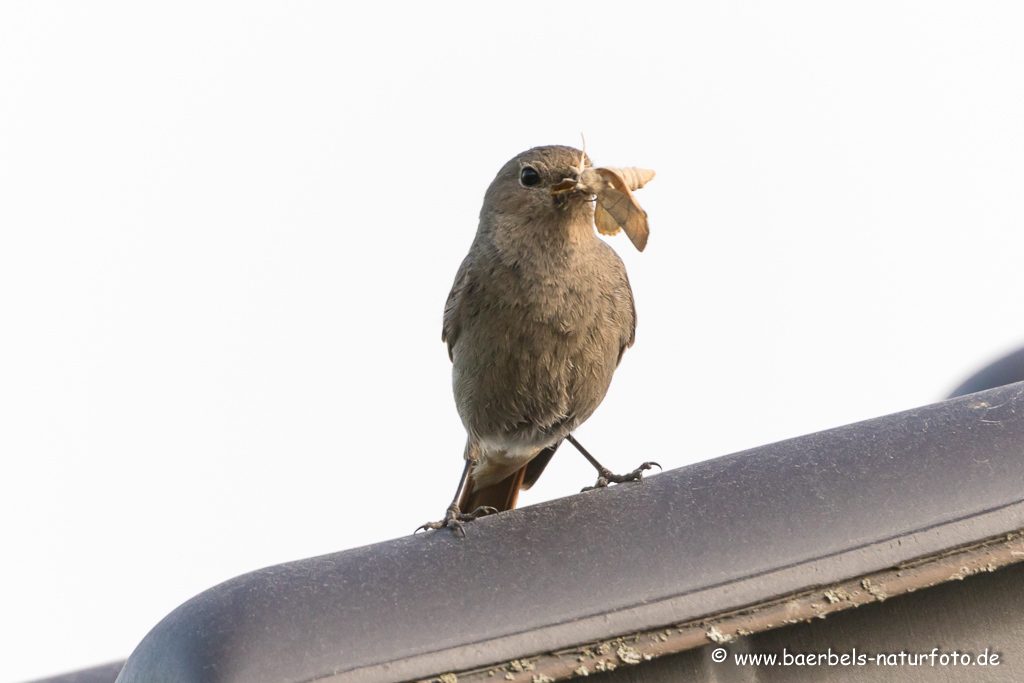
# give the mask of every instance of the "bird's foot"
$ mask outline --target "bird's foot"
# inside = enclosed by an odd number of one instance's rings
[[[629,473],[624,475],[618,475],[613,473],[605,467],[598,467],[599,476],[595,485],[582,489],[583,492],[606,487],[613,483],[617,484],[636,481],[642,481],[644,471],[648,470],[655,466],[662,470],[661,465],[656,462],[650,461],[644,463],[636,469]]]
[[[448,528],[452,530],[452,533],[461,537],[465,537],[464,523],[472,521],[487,515],[497,513],[497,509],[489,506],[482,506],[469,513],[463,513],[455,502],[447,510],[444,519],[436,522],[429,522],[422,525],[416,529],[416,533],[422,530],[437,530],[443,528]]]

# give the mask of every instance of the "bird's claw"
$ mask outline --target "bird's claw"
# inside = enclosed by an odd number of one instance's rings
[[[662,466],[658,463],[653,461],[644,462],[644,463],[630,473],[623,475],[616,475],[606,468],[602,467],[598,470],[599,476],[594,486],[585,487],[582,492],[606,487],[613,483],[618,484],[628,482],[638,481],[642,482],[643,478],[643,472],[650,469],[655,466],[662,470]]]
[[[447,510],[444,519],[436,522],[429,522],[422,525],[416,529],[414,533],[429,530],[437,530],[443,528],[448,528],[452,530],[452,533],[461,537],[465,537],[464,523],[469,522],[490,514],[494,514],[498,512],[496,508],[488,506],[481,506],[468,513],[461,512],[457,504],[453,503]]]

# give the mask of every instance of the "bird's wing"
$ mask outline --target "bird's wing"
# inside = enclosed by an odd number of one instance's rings
[[[624,348],[631,347],[635,340],[635,334],[637,322],[637,316],[634,297],[624,268],[623,271],[623,277],[625,288],[626,298],[628,299],[629,311],[628,339]]]
[[[635,340],[635,334],[637,319],[635,303],[625,266],[619,257],[609,248],[612,257],[610,261],[615,273],[615,281],[613,287],[613,296],[616,306],[615,319],[618,323],[620,334],[620,348],[617,363],[621,362],[622,357],[626,349],[632,346]]]
[[[446,302],[443,315],[442,334],[442,341],[447,343],[449,359],[453,360],[453,347],[457,340],[459,331],[460,308],[469,277],[470,270],[472,265],[469,254],[462,263],[456,275],[455,280]]]
[[[625,285],[623,299],[628,301],[628,317],[626,317],[622,326],[622,340],[616,366],[620,363],[626,349],[632,346],[635,340],[635,333],[637,318],[635,305],[633,295],[630,287],[628,281],[624,273],[624,279]]]
[[[525,472],[521,487],[523,489],[529,489],[537,481],[555,452],[561,443],[561,439],[558,442],[544,449],[536,456],[527,463],[524,468]]]

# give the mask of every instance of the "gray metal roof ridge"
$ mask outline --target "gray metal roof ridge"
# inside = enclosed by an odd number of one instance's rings
[[[881,568],[1024,526],[1024,409],[1023,383],[764,446],[656,475],[639,485],[624,485],[523,508],[472,523],[464,540],[436,532],[266,568],[223,583],[180,606],[152,630],[126,664],[119,681],[398,681],[463,670],[663,624],[668,624]]]
[[[494,663],[527,657],[623,635],[679,624],[717,613],[738,609],[774,598],[864,575],[933,554],[981,538],[988,538],[1024,528],[1024,500],[991,511],[932,526],[911,534],[893,537],[886,542],[872,544],[696,590],[654,602],[545,625],[492,640],[469,642],[451,649],[436,651],[306,680],[300,683],[340,683],[414,680],[432,675],[422,671],[443,672],[482,668]],[[918,544],[912,553],[894,551],[905,543]],[[458,669],[444,668],[453,660],[473,663]],[[940,529],[945,533],[926,540],[919,536]],[[486,658],[474,658],[473,652],[486,649]],[[816,576],[815,582],[807,583],[809,573]]]

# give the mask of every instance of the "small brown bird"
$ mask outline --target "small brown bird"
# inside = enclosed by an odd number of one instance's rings
[[[598,486],[637,480],[655,463],[645,463],[628,475],[615,475],[595,461],[570,434],[601,404],[625,350],[633,344],[636,318],[633,296],[624,266],[616,252],[595,234],[595,196],[598,228],[608,234],[623,228],[639,250],[647,241],[646,215],[629,192],[653,177],[653,172],[630,169],[594,169],[583,151],[561,145],[530,149],[506,163],[486,191],[476,237],[456,276],[444,310],[442,336],[453,364],[453,386],[457,409],[468,434],[464,455],[466,464],[456,495],[443,520],[422,525],[421,530],[449,527],[462,534],[462,523],[486,514],[514,508],[520,490],[533,485],[564,438],[574,444],[599,471]]]

